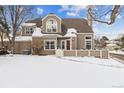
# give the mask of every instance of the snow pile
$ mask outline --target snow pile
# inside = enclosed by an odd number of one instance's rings
[[[105,65],[96,65],[96,64],[105,62],[112,65],[116,65],[122,67],[124,66],[123,64],[119,64],[117,61],[110,59],[101,60],[103,59],[80,57],[81,58],[75,57],[71,57],[71,60],[67,60],[53,56],[48,56],[22,55],[14,55],[13,57],[7,56],[0,56],[0,87],[17,88],[17,87],[20,88],[52,88],[82,88],[86,87],[91,88],[96,87],[94,88],[103,87],[124,87],[124,68],[115,67],[113,66],[109,67]],[[78,60],[79,58],[79,62],[73,60]],[[69,59],[69,58],[70,57],[66,58]],[[91,65],[90,63],[91,61]]]
[[[36,23],[23,23],[22,26],[36,26]]]
[[[41,29],[39,28],[35,28],[34,33],[33,31],[32,37],[42,37],[44,35],[41,33]]]
[[[70,28],[69,30],[68,28],[66,35],[63,37],[76,37],[77,31],[75,28]]]
[[[44,36],[44,38],[53,38],[62,37],[62,35],[56,34],[43,34]]]

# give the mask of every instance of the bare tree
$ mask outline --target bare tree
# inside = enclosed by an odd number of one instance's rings
[[[101,6],[95,5],[97,6],[90,5],[89,4],[88,8],[87,12],[88,10],[88,15],[92,20],[93,21],[94,21],[107,24],[108,25],[110,25],[114,23],[118,15],[121,14],[122,10],[123,12],[123,6],[118,5],[110,6]],[[110,16],[109,20],[107,20],[103,19],[103,15],[105,17],[108,13]]]
[[[4,45],[3,39],[4,35],[3,29],[1,25],[0,26],[0,35],[1,43],[1,47],[5,46]]]
[[[4,10],[2,6],[0,6],[0,35],[2,47],[4,47],[4,44],[3,39],[5,35],[8,35],[9,37],[9,27],[6,21],[4,14]]]
[[[9,29],[7,29],[6,34],[8,37],[10,44],[12,53],[14,53],[14,49],[15,41],[16,33],[19,29],[22,23],[28,19],[30,19],[32,16],[32,12],[33,6],[28,6],[14,5],[11,5],[7,6],[3,6],[4,12],[3,11],[4,22],[8,24],[10,28]],[[11,36],[10,38],[9,31],[7,30],[10,30],[11,34]]]

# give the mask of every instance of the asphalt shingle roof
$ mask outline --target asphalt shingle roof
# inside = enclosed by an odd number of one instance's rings
[[[62,25],[61,23],[62,27],[61,25],[62,29],[62,32],[66,32],[68,28],[75,28],[78,32],[79,33],[93,33],[93,32],[92,28],[88,25],[87,20],[82,18],[83,19],[77,18],[64,18],[66,19],[62,19]],[[35,18],[37,19],[27,21],[26,23],[36,23],[37,27],[41,27],[42,25],[42,18]]]

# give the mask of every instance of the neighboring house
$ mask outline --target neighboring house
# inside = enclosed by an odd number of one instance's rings
[[[68,50],[73,50],[88,49],[92,49],[94,48],[93,39],[93,31],[91,27],[88,24],[87,20],[78,18],[67,18],[63,19],[56,15],[56,14],[51,13],[45,16],[45,17],[32,20],[30,20],[26,22],[22,25],[22,31],[21,35],[24,36],[32,36],[32,45],[33,51],[37,51],[41,53],[48,54],[55,54],[55,50],[59,49]]]
[[[106,49],[111,50],[116,50],[121,49],[119,48],[121,47],[116,44],[107,44],[106,47]]]
[[[106,49],[111,50],[117,50],[121,48],[120,45],[119,47],[120,42],[116,40],[110,40],[106,41]]]

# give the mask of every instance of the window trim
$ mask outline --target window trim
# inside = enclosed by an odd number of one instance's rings
[[[56,50],[56,40],[44,40],[44,50]],[[47,41],[51,41],[49,42],[53,41],[54,43],[55,49],[46,49],[45,45]]]
[[[69,39],[64,40],[65,42],[65,50],[67,50],[67,41],[70,41],[70,50],[72,50],[72,39],[71,38]]]
[[[56,19],[52,18],[49,18],[46,22],[46,32],[49,33],[57,33],[58,28],[58,24]],[[49,20],[53,20],[56,21],[56,32],[51,31],[49,32],[47,31],[48,23]]]
[[[94,49],[93,48],[93,44],[92,46],[93,42],[92,37],[94,36],[90,35],[86,35],[84,36],[85,44],[85,49],[87,49],[86,46],[86,41],[91,41],[91,49],[88,50]],[[88,40],[87,38],[86,40],[86,37],[90,37],[92,38]]]
[[[64,50],[66,49],[66,40],[61,40],[61,49]],[[64,42],[64,49],[62,49],[62,42]]]
[[[25,27],[25,33],[26,35],[30,35],[33,34],[33,31],[31,34],[31,30],[29,29],[33,28],[32,29],[34,32],[35,27],[31,26],[31,27]]]

